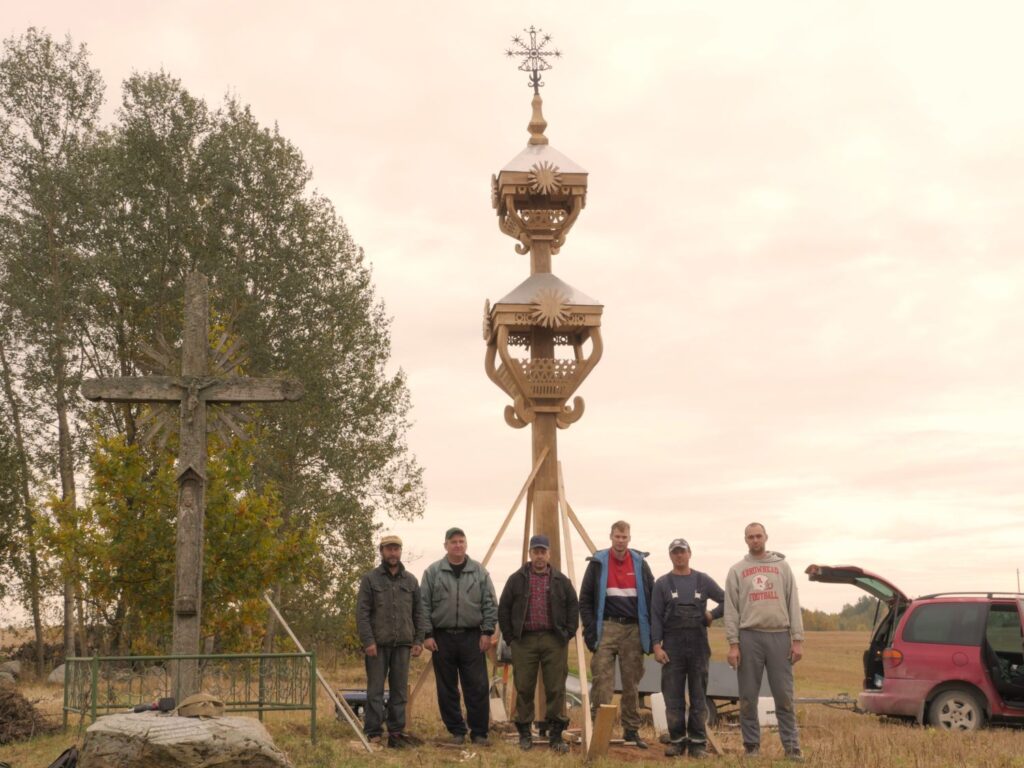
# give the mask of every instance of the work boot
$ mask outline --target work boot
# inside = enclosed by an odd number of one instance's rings
[[[516,725],[519,736],[518,744],[521,751],[529,751],[533,746],[533,738],[530,724],[528,723],[523,724],[517,723]]]
[[[750,757],[759,757],[759,744],[744,743],[745,756]]]
[[[666,757],[677,757],[683,755],[686,747],[685,741],[681,740],[679,741],[671,741],[666,748],[664,753]]]
[[[446,743],[453,745],[463,745],[466,740],[466,734],[452,734]]]
[[[632,729],[634,730],[625,730],[623,738],[625,742],[633,742],[638,749],[648,749],[648,745],[640,736],[638,730]]]
[[[392,734],[389,734],[387,744],[388,748],[395,749],[403,749],[411,746],[412,745],[403,739],[401,733],[396,733]]]
[[[393,733],[389,733],[388,740],[388,747],[395,748],[418,747],[423,745],[423,740],[411,734],[404,731],[397,731]]]
[[[549,747],[551,752],[561,753],[565,753],[569,752],[569,746],[562,737],[564,726],[559,722],[558,724],[551,724],[549,728]]]
[[[708,753],[705,742],[690,742],[688,753],[690,758],[699,759],[708,757]]]
[[[785,749],[785,757],[788,761],[795,762],[803,762],[804,760],[801,749],[797,747]]]
[[[471,737],[471,743],[476,746],[487,747],[491,746],[491,743],[487,735],[482,735],[478,734]]]

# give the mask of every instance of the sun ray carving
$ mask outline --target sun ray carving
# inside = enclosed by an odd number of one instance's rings
[[[531,192],[538,194],[551,194],[558,191],[561,186],[561,179],[558,167],[547,161],[542,161],[533,165],[530,169],[528,177]]]
[[[538,291],[531,303],[531,319],[539,325],[551,328],[563,325],[568,321],[570,314],[567,296],[556,289],[549,288]]]

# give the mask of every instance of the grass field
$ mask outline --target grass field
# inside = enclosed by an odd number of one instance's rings
[[[997,728],[970,734],[947,733],[815,705],[802,705],[798,712],[807,766],[922,768],[1024,767],[1024,730]],[[390,766],[397,768],[440,768],[464,763],[470,766],[506,766],[527,764],[541,768],[582,762],[576,747],[570,756],[553,756],[540,746],[524,756],[512,743],[495,737],[493,747],[466,752],[432,746],[406,751],[385,751],[366,756],[348,727],[334,720],[327,696],[320,696],[319,744],[310,745],[308,719],[280,714],[268,714],[266,722],[278,745],[288,753],[296,768],[316,768]],[[798,697],[831,696],[843,692],[856,696],[861,681],[861,657],[867,633],[824,632],[808,634],[804,659],[796,668]],[[0,759],[15,768],[45,768],[65,747],[82,739],[78,731],[74,729],[0,747]],[[714,732],[727,754],[709,759],[708,764],[724,766],[767,766],[784,762],[776,733],[764,733],[761,758],[744,759],[737,727],[725,723]],[[428,739],[443,736],[431,684],[427,685],[416,703],[410,730]],[[646,752],[619,747],[597,765],[609,767],[623,762],[668,763],[650,728],[646,730],[653,747]],[[23,693],[59,722],[61,692],[58,686],[22,686]],[[338,688],[363,686],[362,666],[355,664],[326,672],[328,679]],[[713,630],[714,658],[724,659],[725,643],[720,630]]]

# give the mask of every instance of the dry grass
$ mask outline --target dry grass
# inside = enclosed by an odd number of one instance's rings
[[[971,734],[955,734],[880,720],[875,717],[808,704],[799,710],[803,746],[809,766],[912,768],[1024,768],[1024,730],[997,728]],[[320,768],[390,766],[397,768],[445,768],[461,763],[473,766],[550,768],[581,763],[578,751],[567,757],[550,755],[542,746],[523,756],[513,743],[496,738],[493,747],[464,752],[432,746],[406,751],[385,751],[369,756],[362,752],[348,726],[333,719],[330,701],[321,692],[318,745],[309,744],[309,718],[273,713],[265,720],[278,745],[288,753],[297,768]],[[805,644],[806,658],[796,667],[798,696],[826,696],[845,691],[855,696],[861,681],[861,654],[866,644],[866,633],[827,632],[810,634]],[[75,730],[0,748],[0,758],[16,768],[44,768],[79,735]],[[715,732],[727,755],[710,759],[708,765],[746,767],[783,765],[781,748],[775,732],[763,735],[763,756],[755,761],[739,757],[742,750],[737,727],[725,724]],[[417,702],[410,729],[429,740],[443,735],[432,685],[427,684]],[[22,686],[22,692],[43,712],[58,719],[61,703],[59,686]],[[669,763],[658,744],[646,752],[617,747],[609,758],[597,763],[602,768],[626,762]],[[361,664],[352,664],[326,673],[337,688],[361,688],[364,680]],[[725,646],[721,631],[711,633],[715,659],[724,658]],[[412,675],[413,681],[424,662],[418,661]]]

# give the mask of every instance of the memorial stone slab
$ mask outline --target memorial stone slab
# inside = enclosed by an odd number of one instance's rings
[[[208,766],[220,768],[292,768],[292,764],[281,750],[277,748],[269,734],[257,719],[244,717],[193,718],[148,712],[119,714],[102,717],[88,728],[79,761],[79,768],[197,768]]]

